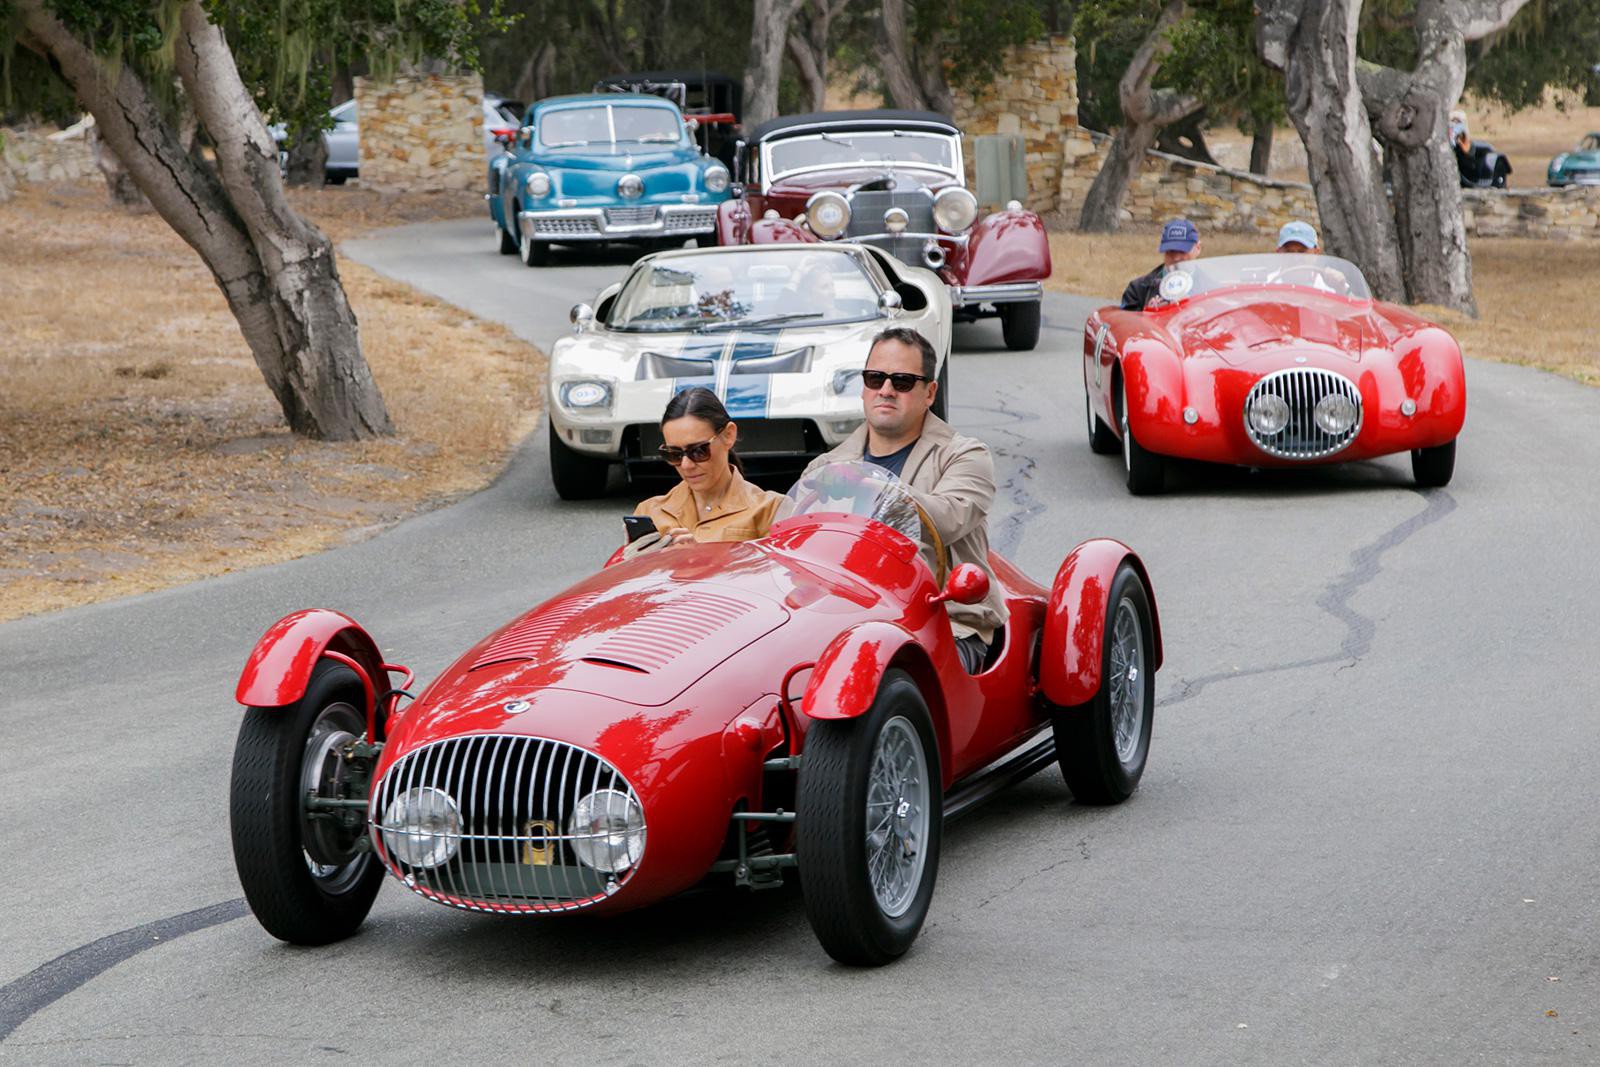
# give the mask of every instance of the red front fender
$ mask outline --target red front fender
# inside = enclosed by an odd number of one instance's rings
[[[803,697],[802,710],[809,717],[815,719],[851,719],[865,714],[873,704],[883,675],[899,650],[916,639],[900,626],[884,621],[862,622],[846,630],[831,641],[816,664]]]
[[[270,626],[255,645],[241,674],[236,691],[237,702],[250,707],[281,707],[297,701],[305,692],[315,663],[329,650],[352,658],[366,671],[371,685],[387,690],[388,678],[377,644],[359,624],[342,613],[328,609],[309,609],[292,613]]]
[[[1117,570],[1127,560],[1136,570],[1150,598],[1154,646],[1151,670],[1159,669],[1163,658],[1159,621],[1154,592],[1142,561],[1126,545],[1111,539],[1094,539],[1079,544],[1063,562],[1054,581],[1044,623],[1040,665],[1040,687],[1048,701],[1060,707],[1078,706],[1089,702],[1100,689],[1108,600]]]
[[[717,243],[722,246],[735,246],[747,243],[749,226],[751,222],[751,211],[748,202],[741,198],[728,200],[719,205],[716,218],[716,229]]]
[[[971,232],[965,251],[963,276],[957,279],[957,284],[973,286],[1048,279],[1052,271],[1048,236],[1038,215],[1031,212],[1007,210],[993,213],[978,220]]]

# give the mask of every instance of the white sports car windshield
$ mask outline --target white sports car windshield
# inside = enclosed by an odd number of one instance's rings
[[[902,132],[845,132],[782,139],[769,144],[770,180],[777,180],[787,173],[808,169],[888,162],[929,167],[955,173],[955,138],[937,134]]]
[[[538,135],[540,143],[546,147],[562,147],[629,142],[675,144],[685,135],[675,112],[663,107],[603,104],[590,107],[563,108],[543,113],[539,118]]]
[[[609,328],[638,332],[778,328],[790,324],[810,326],[859,321],[878,316],[877,288],[853,256],[845,252],[790,248],[756,252],[745,249],[726,252],[658,256],[639,264],[618,295],[607,319]]]
[[[1354,299],[1371,299],[1371,293],[1359,269],[1349,261],[1335,257],[1311,254],[1285,254],[1269,253],[1208,258],[1180,262],[1162,279],[1160,294],[1167,302],[1188,299],[1221,289],[1264,286],[1302,287]]]

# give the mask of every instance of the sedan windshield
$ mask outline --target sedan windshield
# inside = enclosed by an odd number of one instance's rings
[[[538,139],[545,147],[562,147],[629,142],[675,144],[684,136],[682,124],[675,112],[664,107],[604,104],[596,106],[564,108],[543,113],[539,118]]]
[[[858,321],[878,315],[877,288],[853,255],[843,251],[799,248],[768,249],[657,256],[638,265],[616,299],[607,321],[610,328],[633,331],[667,331],[777,328],[788,325],[814,325]]]
[[[846,131],[783,139],[770,144],[770,173],[775,180],[786,173],[815,168],[864,164],[894,163],[934,168],[955,173],[955,138],[944,135],[898,131],[868,132]]]
[[[1584,137],[1578,147],[1577,151],[1588,152],[1600,150],[1600,134],[1591,133]]]
[[[1248,286],[1291,286],[1308,288],[1354,299],[1371,299],[1371,293],[1359,269],[1347,260],[1315,254],[1280,254],[1272,253],[1207,258],[1180,262],[1161,280],[1160,297],[1169,302],[1191,298],[1220,289]]]

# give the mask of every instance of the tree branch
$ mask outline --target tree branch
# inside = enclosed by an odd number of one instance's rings
[[[1462,24],[1466,41],[1475,41],[1504,28],[1530,0],[1463,0],[1464,16]]]
[[[1185,16],[1186,0],[1168,0],[1154,26],[1138,48],[1119,82],[1119,101],[1124,115],[1129,121],[1142,122],[1152,121],[1150,107],[1151,85],[1165,57],[1173,47],[1167,31]]]

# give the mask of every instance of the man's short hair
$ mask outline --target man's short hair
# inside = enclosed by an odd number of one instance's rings
[[[921,356],[923,376],[933,381],[937,374],[937,356],[931,343],[918,331],[909,327],[888,327],[874,336],[869,347],[869,354],[880,343],[886,341],[895,341],[913,347],[918,350]]]

